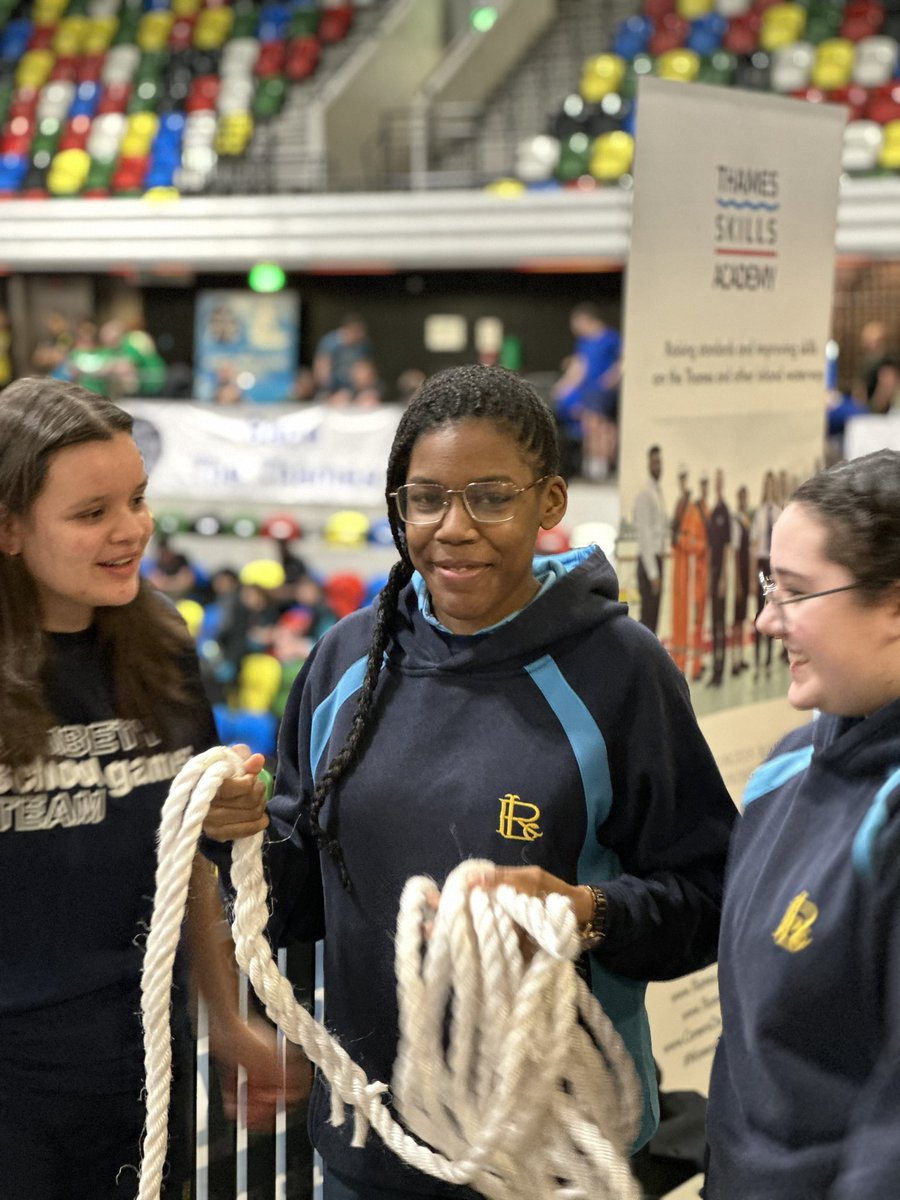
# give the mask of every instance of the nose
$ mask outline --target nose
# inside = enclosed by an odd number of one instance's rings
[[[111,534],[113,540],[125,543],[140,542],[143,547],[152,532],[153,517],[145,506],[138,509],[129,506],[120,511],[114,524]]]
[[[461,494],[452,494],[449,498],[449,506],[445,512],[436,532],[437,537],[452,541],[467,540],[477,535],[477,530],[473,519],[466,508]]]
[[[755,624],[758,631],[768,637],[781,638],[784,633],[784,618],[781,606],[772,602],[764,603],[763,608],[756,618]]]

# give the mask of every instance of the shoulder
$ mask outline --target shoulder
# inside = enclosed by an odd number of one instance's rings
[[[367,608],[355,611],[335,623],[316,644],[310,657],[310,669],[307,675],[318,690],[327,686],[330,680],[336,681],[358,660],[367,656],[374,628],[375,613],[372,605]]]
[[[605,614],[596,623],[579,634],[576,645],[566,653],[567,670],[571,670],[573,678],[584,679],[586,691],[628,699],[633,703],[651,694],[667,694],[679,704],[690,707],[689,690],[683,675],[656,636],[627,612],[623,604],[618,611]]]
[[[746,785],[743,801],[745,807],[762,796],[778,790],[795,777],[805,772],[812,758],[814,751],[815,720],[811,720],[798,728],[791,731],[777,743],[766,760],[752,772]]]

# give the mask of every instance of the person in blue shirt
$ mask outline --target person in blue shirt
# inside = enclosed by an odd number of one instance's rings
[[[317,387],[327,396],[345,390],[350,392],[354,391],[354,368],[359,362],[371,360],[373,351],[366,325],[360,315],[349,313],[342,318],[339,326],[322,337],[317,344],[312,367],[312,371]]]
[[[708,1112],[709,1159],[705,1195],[709,1200],[872,1200],[900,1195],[900,573],[900,452],[886,449],[830,468],[800,485],[773,527],[770,577],[763,581],[766,603],[756,622],[765,635],[782,640],[790,664],[789,702],[818,716],[783,739],[750,779],[730,853],[719,955],[719,977],[723,1028],[713,1067]]]
[[[426,873],[440,884],[462,860],[481,857],[496,865],[493,879],[532,894],[560,893],[570,899],[586,939],[582,966],[633,1058],[645,1094],[638,1150],[658,1124],[658,1098],[644,997],[646,980],[683,975],[711,961],[715,949],[726,844],[736,811],[695,721],[684,679],[654,635],[627,614],[611,564],[596,546],[555,557],[534,557],[536,536],[563,520],[567,499],[552,413],[533,388],[506,368],[472,365],[443,371],[424,382],[400,420],[387,467],[386,502],[398,558],[376,604],[349,615],[319,639],[295,682],[284,714],[265,856],[272,892],[272,939],[324,939],[325,1021],[371,1079],[389,1080],[398,1037],[393,941],[401,892],[410,875]],[[469,1196],[405,1166],[372,1133],[363,1149],[350,1146],[352,1122],[332,1126],[327,1084],[319,1077],[311,1099],[310,1134],[326,1165],[326,1200]],[[219,839],[265,826],[266,816],[221,804],[211,808],[205,832]]]
[[[575,305],[570,314],[570,328],[575,341],[574,350],[553,390],[553,395],[563,453],[563,472],[566,476],[579,473],[592,480],[603,480],[616,465],[618,394],[621,373],[621,335],[606,325],[597,306],[588,302]]]

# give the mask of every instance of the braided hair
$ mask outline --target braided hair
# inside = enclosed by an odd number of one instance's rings
[[[349,890],[350,882],[340,845],[336,803],[328,827],[320,826],[319,815],[325,800],[361,755],[373,728],[374,694],[386,651],[392,636],[400,594],[414,573],[404,529],[391,494],[405,483],[413,450],[420,437],[445,426],[469,420],[485,420],[506,429],[522,451],[533,459],[540,475],[554,475],[559,473],[559,451],[554,416],[535,389],[514,372],[495,366],[470,365],[445,369],[428,378],[415,393],[399,423],[388,459],[385,495],[392,536],[401,558],[393,566],[378,599],[378,607],[363,680],[351,726],[344,744],[328,764],[316,787],[310,807],[310,823],[320,845],[336,863],[344,887]]]

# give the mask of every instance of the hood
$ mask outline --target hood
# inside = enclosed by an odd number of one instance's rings
[[[851,780],[865,774],[877,774],[896,768],[900,761],[900,699],[896,699],[866,718],[850,718],[821,714],[813,724],[813,741],[815,756],[828,764],[830,770]]]
[[[619,586],[615,571],[603,551],[594,545],[557,555],[535,557],[534,566],[536,577],[552,569],[560,578],[510,621],[487,634],[466,636],[447,634],[434,627],[421,614],[414,584],[408,585],[400,595],[395,638],[388,655],[393,664],[407,671],[442,669],[448,671],[497,670],[519,670],[523,662],[550,651],[554,643],[573,638],[607,620],[627,616],[627,606],[618,600]]]

